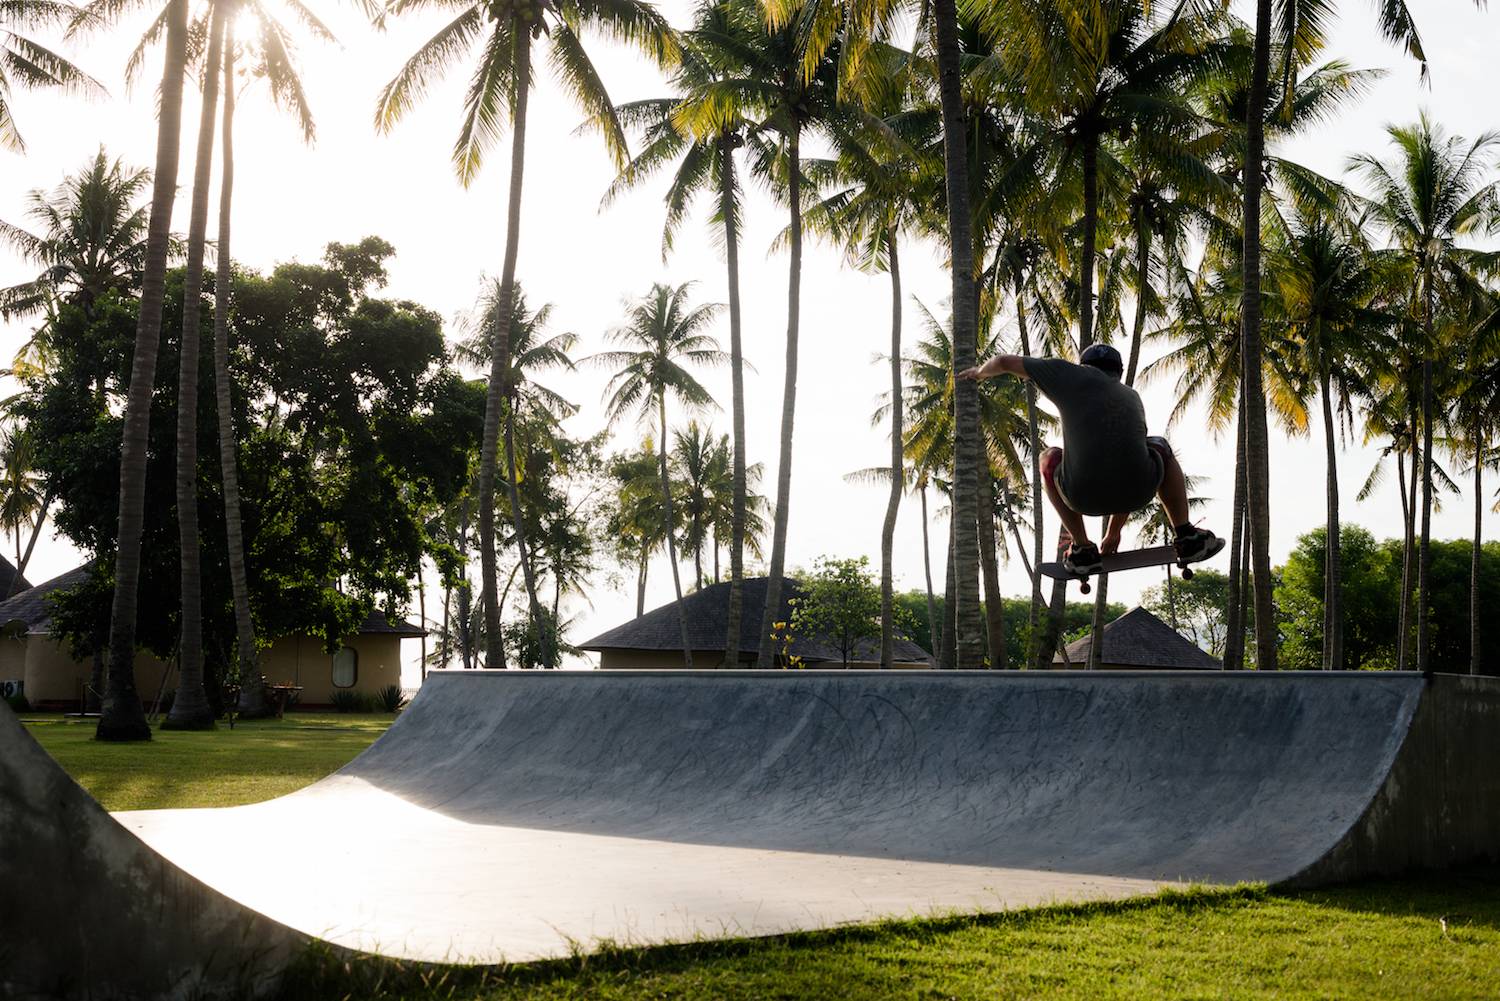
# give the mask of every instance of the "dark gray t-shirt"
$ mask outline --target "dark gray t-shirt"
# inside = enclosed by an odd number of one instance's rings
[[[1026,357],[1022,359],[1026,374],[1056,407],[1061,417],[1064,455],[1056,480],[1070,506],[1083,514],[1100,516],[1137,510],[1152,501],[1161,477],[1161,463],[1148,447],[1144,407],[1137,393],[1118,379],[1094,367],[1058,359]]]

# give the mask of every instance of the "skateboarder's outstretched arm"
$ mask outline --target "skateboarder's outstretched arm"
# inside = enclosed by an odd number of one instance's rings
[[[1027,378],[1022,356],[1010,354],[1001,354],[993,357],[981,364],[962,371],[956,377],[961,380],[978,381],[991,378],[1003,373],[1009,374],[1022,378]]]

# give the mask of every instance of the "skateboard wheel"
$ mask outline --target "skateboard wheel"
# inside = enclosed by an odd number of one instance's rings
[[[1089,582],[1085,580],[1086,581],[1080,581],[1080,585],[1081,593],[1086,595],[1091,593],[1091,586]]]
[[[1184,580],[1189,580],[1193,578],[1195,572],[1190,568],[1185,566],[1181,568],[1181,575]]]

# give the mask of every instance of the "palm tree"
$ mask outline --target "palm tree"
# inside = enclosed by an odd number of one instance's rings
[[[377,128],[388,132],[462,52],[480,51],[465,102],[464,117],[453,153],[454,168],[462,185],[473,180],[508,119],[512,134],[506,237],[488,389],[478,487],[483,599],[487,667],[500,668],[503,660],[496,576],[494,499],[498,446],[518,250],[528,104],[532,81],[532,39],[544,33],[549,39],[550,60],[566,88],[603,131],[607,147],[620,167],[628,161],[624,131],[580,35],[587,30],[597,30],[638,47],[663,67],[676,60],[679,49],[674,33],[652,4],[639,0],[559,0],[555,3],[510,4],[492,0],[458,4],[458,14],[417,50],[380,94],[375,119]],[[389,0],[376,24],[427,6],[426,0]]]
[[[0,436],[0,526],[12,534],[15,545],[15,570],[7,597],[16,592],[23,574],[26,561],[22,553],[22,529],[31,525],[31,546],[46,515],[51,499],[44,486],[41,473],[35,468],[35,439],[25,427],[11,425]]]
[[[537,418],[551,425],[575,413],[577,408],[554,391],[530,379],[529,372],[545,369],[573,370],[573,363],[567,354],[577,344],[577,336],[571,333],[543,336],[552,317],[552,304],[545,304],[533,313],[528,310],[524,294],[517,284],[508,312],[510,327],[507,355],[507,370],[502,374],[506,388],[504,435],[508,500],[532,625],[541,641],[544,661],[550,664],[556,638],[539,600],[533,554],[529,552],[519,487],[524,470],[518,474],[515,429],[517,416]],[[472,336],[459,345],[458,356],[472,365],[483,366],[493,357],[496,326],[503,305],[501,283],[492,279],[482,293]]]
[[[841,243],[847,262],[862,271],[887,273],[891,287],[890,379],[889,410],[891,455],[889,470],[902,470],[904,434],[902,387],[902,291],[899,248],[904,238],[919,224],[932,165],[922,152],[932,141],[929,116],[908,112],[905,100],[909,55],[898,50],[881,48],[879,80],[870,80],[875,71],[866,71],[867,86],[886,97],[873,111],[881,117],[835,136],[838,153],[834,191],[808,212],[808,227]],[[893,551],[895,529],[905,482],[903,476],[889,476],[889,492],[881,534],[881,668],[894,667]]]
[[[176,441],[176,502],[180,550],[180,630],[177,654],[179,679],[176,697],[162,725],[164,729],[213,729],[215,719],[204,688],[202,632],[202,588],[197,486],[198,387],[202,280],[220,74],[229,4],[215,2],[207,29],[207,48],[204,63],[201,109],[190,212],[187,261],[183,287],[183,315],[180,341]]]
[[[1242,172],[1242,218],[1243,222],[1241,367],[1244,377],[1245,438],[1247,501],[1257,620],[1264,624],[1275,620],[1270,571],[1269,452],[1262,373],[1261,290],[1261,208],[1266,131],[1274,20],[1282,105],[1290,104],[1297,67],[1322,47],[1335,6],[1325,0],[1256,0],[1249,92],[1245,112],[1245,164],[1254,166]],[[1418,29],[1405,0],[1375,0],[1379,29],[1384,37],[1404,48],[1427,69]],[[1274,629],[1258,629],[1257,634],[1257,664],[1263,669],[1275,669],[1277,649]]]
[[[716,303],[690,307],[688,303],[692,282],[675,287],[657,283],[647,295],[628,305],[627,323],[610,332],[611,339],[626,347],[593,355],[590,361],[616,369],[606,388],[606,413],[611,426],[632,415],[640,424],[650,424],[654,408],[659,442],[669,442],[666,402],[669,395],[688,410],[704,409],[715,405],[711,395],[686,368],[686,364],[721,364],[729,359],[711,336],[703,332],[721,309]],[[665,534],[678,607],[685,667],[693,668],[692,653],[673,534],[669,529]],[[659,471],[665,522],[670,527],[675,521],[667,448],[659,449]]]
[[[25,153],[26,146],[17,125],[11,100],[15,90],[51,88],[85,96],[96,96],[104,92],[100,84],[64,57],[20,32],[91,20],[91,16],[65,0],[15,0],[0,15],[0,146],[15,153]]]
[[[150,412],[158,350],[166,268],[170,245],[170,216],[175,199],[180,145],[181,106],[188,49],[188,0],[169,0],[165,13],[165,55],[162,81],[158,94],[158,135],[152,199],[130,382],[124,415],[121,454],[120,495],[106,692],[95,737],[102,740],[149,740],[151,733],[135,688],[134,664],[140,549],[144,518],[144,494]],[[108,0],[96,0],[92,6],[112,6]]]
[[[294,48],[284,25],[261,0],[218,0],[229,5],[223,56],[222,143],[215,293],[214,356],[220,468],[223,486],[228,560],[236,628],[236,659],[230,673],[238,682],[237,714],[248,719],[266,716],[273,710],[265,696],[259,669],[254,624],[250,606],[233,422],[232,389],[228,340],[232,295],[232,257],[230,247],[234,182],[234,123],[236,107],[236,26],[246,20],[254,30],[249,76],[267,81],[272,103],[296,118],[305,142],[312,142],[316,130],[296,67]],[[314,36],[326,41],[335,40],[331,32],[301,2],[287,0],[291,11]]]
[[[695,589],[701,590],[704,585],[703,550],[711,529],[712,481],[716,471],[728,470],[728,443],[726,438],[715,439],[710,428],[706,429],[695,420],[674,433],[671,459],[678,473],[678,502],[685,527],[684,545],[694,550]]]
[[[1376,190],[1368,208],[1373,219],[1388,232],[1394,246],[1391,254],[1404,264],[1410,276],[1411,297],[1421,324],[1421,411],[1422,493],[1417,585],[1417,669],[1429,672],[1429,615],[1431,603],[1430,521],[1433,502],[1433,444],[1434,426],[1433,358],[1438,346],[1434,340],[1438,300],[1457,297],[1478,284],[1473,273],[1484,253],[1456,245],[1463,236],[1481,233],[1500,222],[1500,182],[1486,179],[1494,151],[1500,147],[1500,132],[1486,132],[1471,142],[1446,134],[1423,113],[1413,126],[1390,126],[1387,131],[1398,152],[1394,163],[1387,164],[1367,153],[1351,158],[1351,168]]]
[[[1461,390],[1457,397],[1453,422],[1456,428],[1449,445],[1454,453],[1465,452],[1472,464],[1474,499],[1474,531],[1471,549],[1469,621],[1470,629],[1470,674],[1481,674],[1480,616],[1481,612],[1479,593],[1485,498],[1483,486],[1483,470],[1500,468],[1500,369],[1500,299],[1487,288],[1478,294],[1465,297],[1450,313],[1450,321],[1458,325],[1468,344]]]
[[[753,167],[779,194],[784,193],[790,215],[785,237],[789,259],[786,344],[778,472],[766,606],[761,623],[757,667],[773,667],[778,645],[772,636],[772,620],[779,606],[789,513],[792,448],[795,419],[797,366],[799,353],[804,184],[808,178],[800,144],[812,130],[829,125],[834,113],[836,84],[834,63],[824,53],[828,39],[808,34],[810,7],[790,13],[743,0],[727,0],[721,5],[725,28],[711,36],[717,57],[715,78],[696,82],[675,114],[679,125],[694,135],[707,135],[721,128],[728,114],[758,123],[746,136]],[[732,650],[739,641],[734,637],[726,638]]]
[[[733,483],[731,521],[729,525],[730,585],[724,666],[736,666],[743,602],[742,583],[747,524],[747,484],[742,335],[738,259],[743,195],[735,164],[735,152],[744,145],[746,130],[755,126],[747,119],[748,109],[738,106],[723,89],[710,91],[710,85],[725,79],[745,41],[746,26],[732,4],[711,1],[696,8],[693,28],[682,34],[681,61],[673,82],[683,96],[643,100],[618,107],[619,120],[645,134],[643,148],[621,173],[605,196],[605,204],[675,160],[676,166],[665,199],[667,212],[663,233],[663,260],[670,252],[675,234],[692,201],[701,193],[716,200],[714,220],[721,225],[727,272],[731,381],[732,467]],[[704,131],[695,134],[680,123],[697,119]]]
[[[620,562],[627,565],[634,560],[637,570],[636,617],[643,615],[650,560],[657,550],[664,547],[668,532],[675,529],[667,523],[658,476],[659,460],[654,440],[648,437],[639,451],[614,456],[609,462],[609,474],[616,487],[615,500],[608,519],[609,535],[616,545]]]
[[[1353,425],[1352,397],[1372,391],[1362,370],[1369,367],[1366,360],[1385,356],[1389,347],[1385,336],[1391,320],[1375,306],[1381,283],[1378,266],[1369,254],[1356,221],[1332,219],[1319,211],[1303,210],[1284,228],[1273,229],[1268,244],[1266,275],[1270,288],[1267,305],[1275,324],[1298,353],[1298,370],[1316,386],[1321,400],[1326,456],[1326,538],[1323,640],[1323,669],[1343,669],[1343,626],[1336,426]]]
[[[26,215],[34,230],[0,221],[0,241],[41,271],[35,278],[0,290],[0,317],[11,320],[43,311],[49,302],[60,299],[75,303],[91,314],[94,303],[107,292],[131,292],[139,283],[146,251],[147,210],[137,203],[150,182],[149,171],[128,167],[119,159],[111,161],[102,148],[80,171],[69,176],[53,191],[32,190],[26,197]]]

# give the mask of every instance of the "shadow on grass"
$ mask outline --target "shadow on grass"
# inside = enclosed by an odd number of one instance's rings
[[[1413,873],[1397,878],[1374,880],[1286,892],[1279,894],[1319,906],[1357,914],[1384,917],[1408,916],[1451,925],[1468,925],[1500,930],[1500,862],[1443,871]]]
[[[1276,900],[1300,901],[1318,907],[1383,917],[1408,915],[1459,929],[1466,925],[1500,928],[1500,865],[1485,865],[1448,872],[1424,873],[1320,889],[1276,891],[1261,885],[1173,890],[1125,900],[1061,904],[1007,912],[904,920],[762,937],[699,941],[639,948],[607,942],[576,948],[569,958],[531,963],[478,966],[424,964],[363,955],[353,956],[321,943],[310,949],[286,977],[279,1001],[305,1001],[335,997],[380,999],[469,997],[489,989],[522,989],[572,981],[586,996],[588,981],[681,973],[698,965],[778,953],[805,954],[888,943],[924,943],[973,929],[1023,930],[1062,923],[1151,913],[1184,919],[1205,911],[1230,911]]]
[[[980,928],[1024,929],[1032,925],[1165,909],[1183,916],[1200,910],[1245,907],[1269,897],[1265,886],[1243,885],[1230,888],[1191,888],[1124,900],[1059,904],[997,913],[883,921],[871,924],[750,938],[706,939],[670,945],[630,946],[603,940],[586,948],[577,943],[569,958],[526,963],[477,966],[428,964],[366,955],[352,955],[320,942],[311,947],[288,973],[277,1001],[313,1001],[333,997],[380,999],[466,996],[490,988],[522,988],[581,978],[679,973],[699,964],[749,957],[763,952],[812,952],[887,942],[932,940],[951,933]]]

